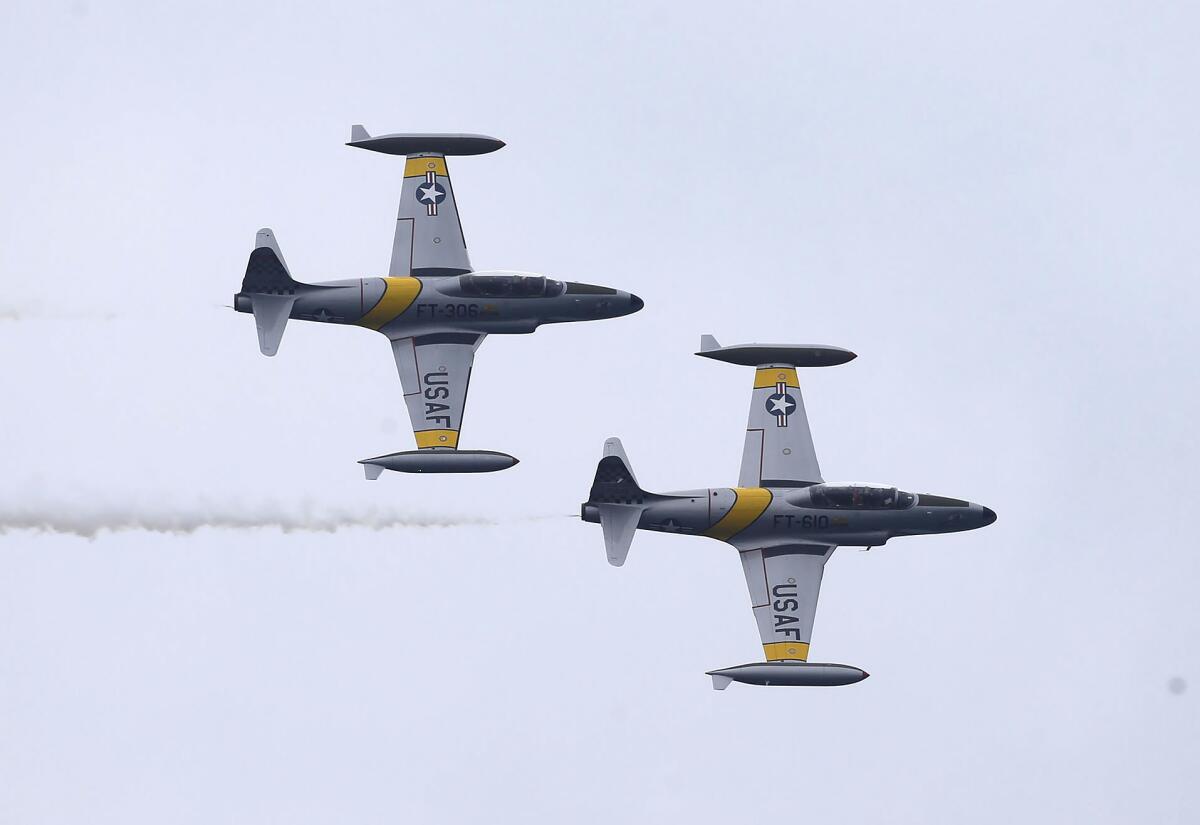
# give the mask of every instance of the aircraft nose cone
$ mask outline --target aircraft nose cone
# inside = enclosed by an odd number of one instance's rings
[[[997,514],[991,509],[987,507],[983,507],[983,526],[989,525],[995,522],[997,518]]]
[[[639,311],[644,308],[644,303],[642,299],[636,295],[631,293],[630,296],[630,311],[631,313]]]

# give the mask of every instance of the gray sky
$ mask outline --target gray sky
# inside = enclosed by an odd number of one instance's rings
[[[7,79],[0,147],[0,342],[6,385],[0,397],[0,521],[179,525],[404,520],[438,525],[317,532],[215,528],[186,532],[0,533],[0,823],[724,822],[748,816],[900,822],[1192,822],[1200,818],[1200,670],[1195,507],[1200,100],[1195,93],[1200,12],[1186,3],[583,4],[132,4],[63,0],[0,7],[0,68]],[[873,677],[845,690],[710,690],[704,670],[755,660],[760,650],[737,559],[719,543],[641,534],[623,570],[606,565],[597,528],[574,520],[605,436],[621,435],[643,485],[655,490],[735,482],[750,381],[748,371],[691,357],[703,331],[723,341],[823,342],[855,349],[857,362],[807,376],[806,400],[826,477],[874,479],[987,503],[1001,518],[979,533],[896,541],[879,553],[840,552],[826,571],[812,658],[862,665]],[[342,147],[356,121],[375,131],[472,131],[506,139],[503,152],[451,162],[468,243],[476,267],[524,269],[633,290],[647,301],[640,315],[487,340],[478,358],[462,446],[509,451],[523,463],[500,475],[363,480],[356,459],[412,446],[389,347],[366,331],[292,324],[275,360],[258,355],[252,321],[227,309],[259,226],[273,226],[292,270],[302,281],[384,274],[402,171],[397,160]]]

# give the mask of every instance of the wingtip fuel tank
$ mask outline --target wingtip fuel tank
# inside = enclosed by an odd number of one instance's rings
[[[795,662],[764,662],[740,665],[707,672],[712,677],[714,690],[723,690],[733,681],[747,684],[765,686],[839,686],[853,684],[868,678],[869,674],[860,668],[843,664]]]
[[[505,453],[481,450],[419,450],[394,453],[361,460],[367,480],[376,480],[384,469],[409,473],[470,473],[493,472],[510,468],[518,463],[518,459]]]
[[[695,355],[738,365],[755,366],[770,364],[786,364],[798,367],[816,367],[842,365],[854,359],[858,356],[852,351],[840,347],[825,345],[746,344],[721,346],[714,336],[706,334],[701,337],[701,348]]]
[[[394,155],[408,155],[424,153],[432,153],[451,156],[476,155],[494,152],[506,145],[503,141],[487,135],[438,133],[401,133],[373,136],[359,123],[351,127],[351,139],[346,145]]]

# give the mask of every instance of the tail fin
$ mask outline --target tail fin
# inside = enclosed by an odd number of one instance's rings
[[[304,286],[291,277],[272,231],[266,227],[257,233],[255,249],[250,256],[239,297],[249,298],[250,310],[255,318],[261,352],[270,357],[276,354],[299,288]]]
[[[639,487],[619,439],[611,438],[605,442],[603,456],[599,463],[585,510],[589,507],[595,507],[596,516],[602,528],[607,558],[612,566],[622,566],[626,559],[636,530],[649,495]]]
[[[639,487],[619,438],[607,439],[604,445],[603,455],[598,465],[589,498],[589,504],[644,505],[647,493]]]

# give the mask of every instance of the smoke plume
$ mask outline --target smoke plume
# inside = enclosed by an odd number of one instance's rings
[[[33,506],[0,502],[0,534],[22,531],[75,535],[91,539],[102,533],[138,531],[178,535],[188,535],[204,529],[227,530],[275,529],[284,532],[300,532],[331,533],[348,529],[385,530],[411,528],[437,528],[495,525],[497,521],[486,518],[432,515],[369,507],[361,508],[319,507],[303,504],[294,507],[266,504],[250,507],[201,505],[193,507],[162,505],[127,507],[110,505],[44,504]]]
[[[47,310],[34,306],[17,307],[8,305],[0,305],[0,322],[45,321],[113,321],[119,317],[117,312],[97,311],[74,311],[61,309]]]

